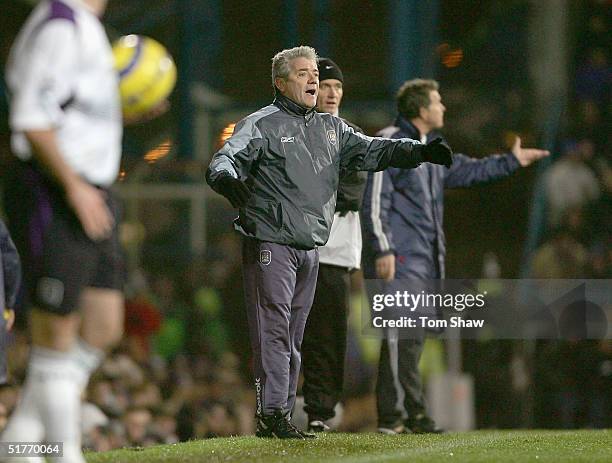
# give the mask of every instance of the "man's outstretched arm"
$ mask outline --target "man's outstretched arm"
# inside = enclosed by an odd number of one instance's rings
[[[510,153],[504,154],[493,155],[480,159],[473,158],[460,154],[455,154],[455,162],[450,169],[446,171],[445,182],[445,188],[454,188],[469,187],[475,184],[480,184],[492,182],[503,178],[510,175],[520,167],[525,167],[536,161],[549,155],[548,151],[539,149],[521,148],[521,139],[517,137]]]
[[[407,138],[395,139],[376,137],[370,137],[356,132],[342,121],[340,127],[340,162],[342,167],[351,170],[379,171],[391,167],[405,168],[409,169],[417,167],[424,161],[449,167],[452,163],[452,149],[441,139],[437,139],[425,145],[415,140]]]

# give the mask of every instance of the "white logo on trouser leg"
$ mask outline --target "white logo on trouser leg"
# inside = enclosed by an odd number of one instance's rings
[[[272,255],[270,250],[261,250],[260,253],[260,263],[267,266],[271,263],[271,259]]]
[[[257,378],[255,379],[256,399],[256,414],[261,417],[262,409],[262,391],[261,378]]]

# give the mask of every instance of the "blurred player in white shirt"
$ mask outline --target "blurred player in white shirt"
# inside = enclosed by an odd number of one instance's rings
[[[7,192],[7,216],[23,260],[24,278],[32,307],[30,325],[33,346],[21,399],[2,437],[2,441],[31,441],[63,442],[63,457],[51,461],[85,462],[81,452],[79,425],[80,396],[91,375],[103,358],[104,351],[120,340],[123,327],[123,267],[117,233],[118,211],[116,202],[107,188],[117,177],[121,152],[122,121],[117,76],[114,69],[111,47],[99,18],[106,8],[107,0],[43,0],[34,9],[15,40],[6,69],[6,78],[10,95],[10,121],[14,154],[19,158]]]

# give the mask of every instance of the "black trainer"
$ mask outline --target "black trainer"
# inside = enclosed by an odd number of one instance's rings
[[[265,415],[258,418],[257,425],[256,436],[265,438],[294,439],[305,439],[310,437],[296,428],[290,421],[288,412],[287,414],[277,409],[273,415]]]
[[[408,418],[405,422],[405,425],[407,429],[416,434],[435,433],[442,433],[445,431],[440,428],[438,428],[435,422],[428,416],[422,413],[418,413],[413,417]]]

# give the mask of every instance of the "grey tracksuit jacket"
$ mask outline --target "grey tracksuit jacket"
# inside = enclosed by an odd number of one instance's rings
[[[207,182],[216,190],[216,182],[221,176],[230,175],[246,182],[252,193],[247,205],[240,210],[234,227],[245,236],[302,249],[312,249],[327,242],[335,210],[340,169],[375,171],[382,170],[390,166],[408,168],[417,167],[422,160],[420,142],[410,139],[389,139],[369,137],[356,132],[338,117],[304,108],[282,95],[277,95],[273,103],[248,116],[237,124],[233,134],[214,156],[206,173]]]

